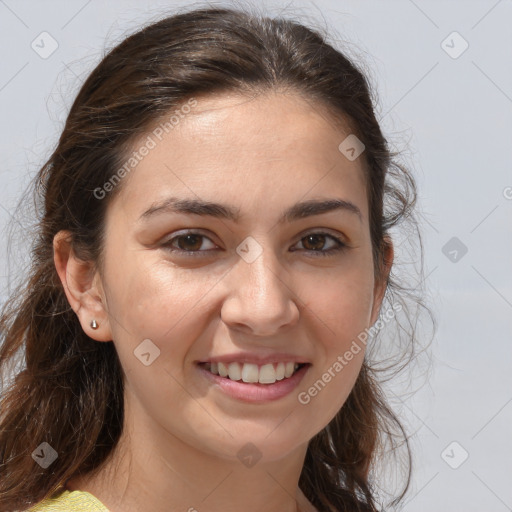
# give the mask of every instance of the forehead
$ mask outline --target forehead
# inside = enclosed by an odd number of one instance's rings
[[[237,205],[248,204],[249,198],[254,205],[268,210],[276,203],[297,201],[320,195],[345,195],[358,204],[365,218],[367,214],[365,183],[362,157],[350,162],[337,148],[350,133],[350,128],[333,122],[323,106],[307,101],[298,94],[276,92],[253,97],[231,94],[197,97],[197,103],[188,110],[174,117],[173,125],[166,124],[167,131],[161,130],[170,115],[158,122],[133,145],[132,152],[151,140],[151,148],[130,173],[123,180],[121,193],[115,199],[132,220],[153,202],[172,196],[182,195]]]

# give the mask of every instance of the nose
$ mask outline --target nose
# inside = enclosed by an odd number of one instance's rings
[[[228,292],[221,309],[221,317],[225,324],[232,329],[260,336],[270,336],[295,325],[299,317],[299,311],[296,303],[301,299],[295,294],[288,274],[270,249],[265,248],[255,260],[249,263],[242,258],[236,263],[236,268],[229,272],[227,279]]]

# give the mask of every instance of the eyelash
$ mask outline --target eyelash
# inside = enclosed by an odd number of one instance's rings
[[[305,251],[311,254],[315,257],[319,256],[326,257],[345,251],[348,247],[342,240],[328,233],[322,232],[311,232],[303,236],[299,241],[300,242],[305,238],[312,235],[323,235],[335,241],[337,245],[336,247],[326,250],[309,250],[305,249]],[[189,231],[176,236],[163,243],[162,246],[167,250],[173,253],[180,253],[192,256],[193,257],[200,257],[201,253],[213,251],[214,249],[203,251],[199,250],[195,251],[189,251],[172,247],[171,245],[174,240],[191,235],[203,237],[209,239],[206,235],[193,231]]]

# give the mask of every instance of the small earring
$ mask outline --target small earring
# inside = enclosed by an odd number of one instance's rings
[[[98,325],[95,319],[93,319],[90,324],[91,328],[96,329],[98,328]]]

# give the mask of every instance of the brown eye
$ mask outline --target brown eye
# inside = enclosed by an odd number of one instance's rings
[[[319,234],[310,234],[302,239],[307,242],[303,244],[307,250],[321,250],[325,244],[326,239],[325,235]]]
[[[175,238],[175,240],[178,240],[178,248],[186,251],[193,250],[197,250],[201,248],[202,242],[202,235],[192,234],[182,235]]]
[[[212,247],[208,248],[208,243],[206,243],[206,250],[204,246],[205,241],[209,242],[214,249],[217,246],[207,237],[200,233],[190,232],[175,236],[160,245],[172,253],[184,254],[182,255],[201,256],[203,253],[212,251]]]
[[[327,233],[317,232],[319,233],[311,233],[305,236],[300,240],[305,248],[306,252],[313,254],[315,256],[328,256],[338,252],[346,250],[348,246],[338,238]],[[329,240],[331,240],[331,244],[334,242],[334,246],[325,250],[324,247]]]

